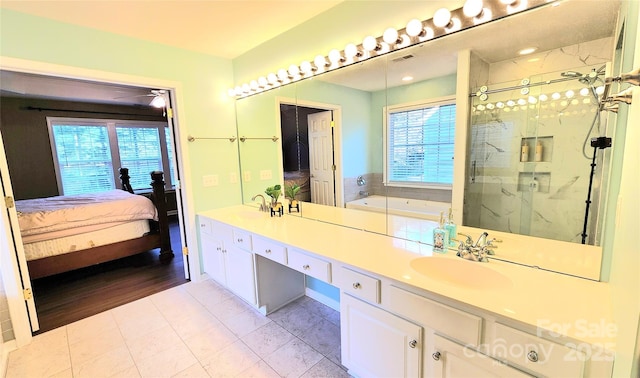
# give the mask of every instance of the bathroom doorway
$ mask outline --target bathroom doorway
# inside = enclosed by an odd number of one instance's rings
[[[330,105],[280,103],[281,130],[284,182],[285,186],[296,184],[301,187],[296,198],[301,201],[333,206],[341,202],[342,198],[339,139],[339,107]],[[309,124],[316,126],[310,129]]]

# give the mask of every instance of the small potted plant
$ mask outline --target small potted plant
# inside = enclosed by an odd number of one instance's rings
[[[294,208],[298,211],[299,211],[299,206],[298,202],[295,198],[296,194],[298,193],[300,189],[299,185],[294,183],[294,184],[286,186],[285,187],[285,197],[290,200],[289,201],[289,212],[291,212],[293,207]]]
[[[269,196],[271,197],[271,214],[277,213],[282,214],[283,212],[282,205],[278,200],[278,199],[281,194],[281,185],[276,185],[266,188],[265,193]]]

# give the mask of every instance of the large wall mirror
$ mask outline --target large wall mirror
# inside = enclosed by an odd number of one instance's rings
[[[589,144],[592,138],[614,134],[615,113],[599,112],[597,102],[605,76],[616,75],[614,58],[623,35],[617,27],[621,1],[591,2],[587,7],[579,0],[570,0],[548,5],[265,92],[236,101],[238,135],[248,139],[239,143],[243,185],[243,202],[250,203],[270,185],[295,183],[301,185],[301,199],[324,206],[303,206],[298,215],[407,239],[431,242],[419,228],[409,227],[403,219],[436,219],[451,207],[465,226],[573,243],[599,246],[607,178],[610,167],[610,149],[595,149]],[[453,129],[440,129],[438,146],[401,146],[417,132],[425,133],[425,123],[436,115],[443,123],[457,111],[465,111],[464,122],[458,119]],[[428,185],[419,184],[426,167],[437,167]],[[353,209],[353,215],[335,215],[333,207]],[[519,56],[518,51],[526,47],[538,48],[533,54]],[[429,148],[440,150],[435,157],[425,152]],[[418,129],[411,129],[412,121],[422,124]],[[591,203],[588,213],[584,205],[587,199]],[[394,124],[397,135],[388,131]],[[365,210],[369,217],[356,215]],[[456,146],[462,143],[464,154]],[[392,168],[401,174],[392,176]],[[592,160],[596,168],[591,172]]]

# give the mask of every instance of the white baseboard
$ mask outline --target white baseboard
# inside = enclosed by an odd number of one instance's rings
[[[9,353],[17,349],[17,344],[15,339],[10,341],[2,343],[2,358],[0,362],[0,373],[2,377],[6,376],[7,372]]]
[[[307,287],[305,290],[305,295],[331,308],[339,312],[340,310],[340,303],[329,297],[321,293],[311,289]]]

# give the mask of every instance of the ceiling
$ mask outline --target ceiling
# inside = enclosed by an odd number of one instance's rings
[[[232,57],[245,51],[234,50],[233,45],[249,49],[340,2],[327,0],[317,1],[157,1],[147,0],[125,1],[112,0],[84,1],[12,1],[0,0],[0,6],[83,25],[90,24],[94,27],[138,38],[163,40],[167,43],[178,43],[185,48],[204,49],[216,55],[228,54]],[[533,45],[544,51],[581,42],[610,36],[615,24],[620,1],[575,1],[567,1],[556,7],[547,7],[542,11],[537,10],[526,13],[526,23],[521,20],[524,15],[518,15],[432,41],[406,51],[399,51],[389,56],[391,60],[411,53],[412,59],[400,59],[393,63],[397,78],[380,74],[385,71],[384,60],[377,59],[322,75],[322,80],[338,83],[363,90],[379,90],[400,82],[401,76],[409,74],[417,81],[455,73],[457,62],[457,50],[468,48],[490,63],[510,59],[519,48]],[[148,105],[151,100],[149,88],[140,88],[0,71],[0,93],[5,96],[27,96],[45,98],[63,98],[93,102]],[[206,32],[210,24],[220,19],[221,24],[233,31],[242,27],[243,33],[225,33],[221,36]],[[257,10],[262,10],[259,24],[240,22]],[[163,28],[156,25],[171,25],[175,26],[186,25],[180,34],[172,33],[170,27]],[[125,6],[129,10],[126,15],[117,17],[115,12]],[[227,43],[211,43],[212,38],[227,38]],[[171,33],[181,36],[180,41],[172,41]],[[283,12],[287,15],[283,21],[279,21]],[[117,23],[107,22],[112,19],[119,19]],[[291,17],[294,11],[300,17]],[[257,27],[261,32],[251,32]],[[222,30],[216,24],[215,31]]]
[[[63,22],[168,45],[230,59],[234,58],[302,23],[338,4],[344,0],[206,0],[202,1],[194,0],[93,0],[89,1],[49,0],[0,0],[0,7]]]

